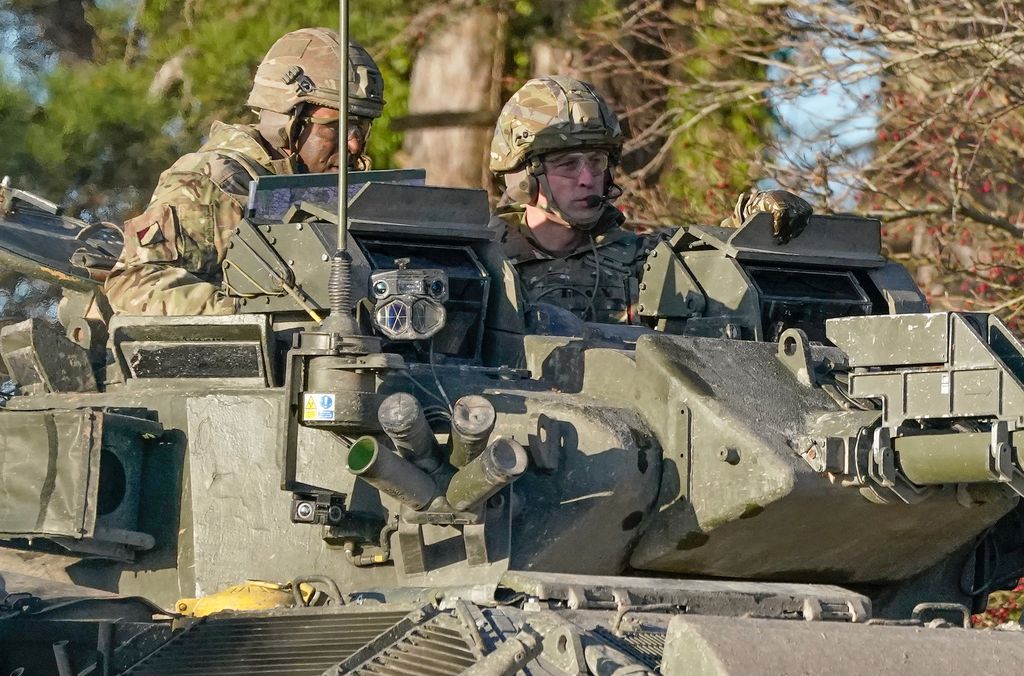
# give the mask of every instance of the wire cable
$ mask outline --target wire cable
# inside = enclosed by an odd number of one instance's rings
[[[422,392],[428,396],[439,402],[438,408],[443,408],[445,407],[440,405],[446,405],[447,401],[443,399],[435,392],[424,386],[405,370],[400,373],[405,377],[410,380],[410,382]]]
[[[588,237],[595,265],[594,280],[594,286],[590,295],[590,300],[587,311],[591,321],[597,321],[595,304],[598,291],[600,287],[601,273],[601,267],[600,258],[593,233],[588,233]]]
[[[453,407],[449,398],[442,385],[436,370],[435,362],[434,339],[432,338],[430,342],[429,355],[429,363],[432,375],[439,391],[447,407],[449,414],[453,414]]]

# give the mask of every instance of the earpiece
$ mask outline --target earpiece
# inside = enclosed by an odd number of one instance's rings
[[[619,186],[615,184],[610,182],[607,189],[604,197],[606,202],[611,202],[617,199],[622,196],[623,190]]]

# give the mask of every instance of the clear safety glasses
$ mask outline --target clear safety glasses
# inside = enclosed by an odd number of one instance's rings
[[[607,152],[599,151],[591,152],[569,152],[550,155],[544,159],[545,170],[552,175],[565,178],[575,178],[579,176],[585,166],[592,176],[602,175],[609,167],[609,156]]]

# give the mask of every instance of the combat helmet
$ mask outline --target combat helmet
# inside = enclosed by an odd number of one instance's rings
[[[545,76],[530,80],[519,89],[504,106],[497,121],[490,152],[490,169],[494,174],[504,177],[506,188],[505,202],[519,204],[534,204],[539,193],[545,195],[547,205],[543,209],[577,230],[602,231],[622,221],[621,214],[609,204],[621,195],[621,189],[615,185],[611,169],[619,160],[624,140],[618,119],[592,85],[567,76]],[[570,150],[602,150],[608,152],[610,164],[606,174],[602,204],[595,205],[592,218],[572,218],[561,207],[552,192],[542,159],[548,153]]]
[[[340,89],[338,79],[340,67],[340,42],[337,32],[326,28],[304,28],[286,34],[274,43],[257,69],[247,105],[260,113],[260,133],[276,147],[289,147],[295,115],[304,103],[339,109],[340,105]],[[381,115],[384,104],[384,84],[382,74],[373,59],[363,47],[350,39],[348,47],[349,69],[348,114],[374,120]]]
[[[547,76],[529,80],[505,104],[497,121],[490,152],[490,170],[499,175],[519,170],[530,160],[548,153],[579,148],[609,151],[612,163],[617,163],[623,144],[623,136],[617,117],[591,85],[567,76]]]

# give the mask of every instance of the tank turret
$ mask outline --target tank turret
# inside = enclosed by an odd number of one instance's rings
[[[367,172],[351,190],[348,212],[355,331],[344,336],[328,329],[338,189],[330,176],[261,177],[224,264],[225,287],[241,300],[241,313],[227,317],[111,317],[91,338],[35,320],[0,330],[0,357],[20,387],[0,411],[0,564],[8,595],[0,618],[8,672],[45,657],[45,668],[140,673],[218,672],[241,662],[249,672],[338,673],[778,673],[802,670],[853,673],[909,664],[919,670],[984,669],[1024,655],[1014,635],[958,628],[1023,564],[1013,526],[1024,489],[1024,345],[996,318],[978,313],[931,312],[904,270],[881,257],[878,222],[850,217],[813,217],[801,237],[779,246],[759,216],[737,229],[681,228],[650,253],[635,326],[536,322],[520,296],[514,270],[489,234],[487,196],[479,191],[426,187],[415,172]]]

